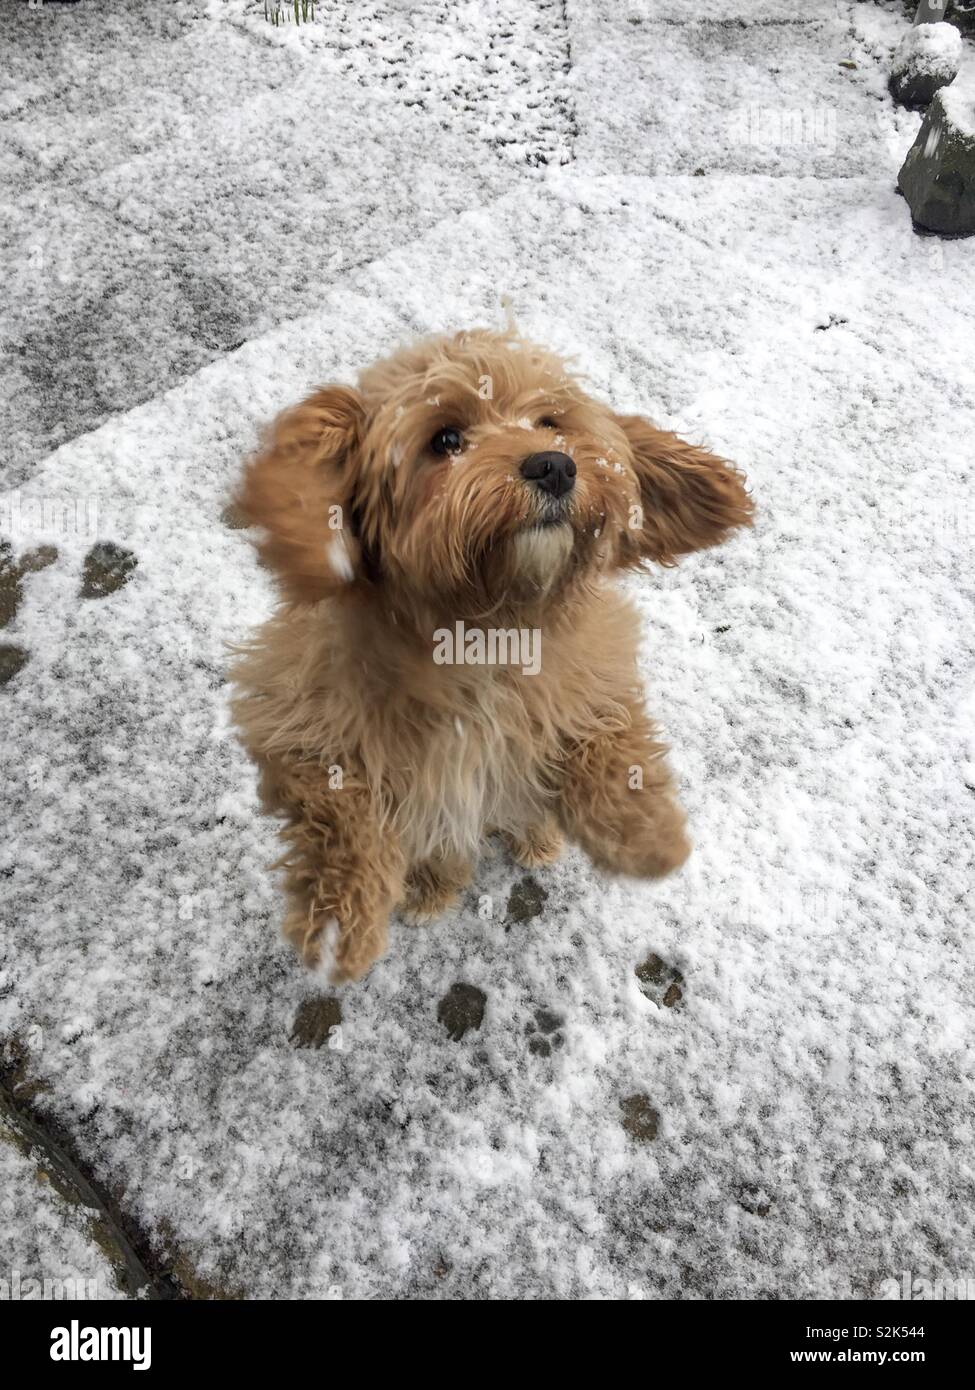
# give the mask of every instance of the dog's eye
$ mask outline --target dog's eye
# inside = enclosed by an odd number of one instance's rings
[[[457,454],[463,450],[464,442],[462,433],[454,427],[446,427],[437,431],[430,441],[430,449],[436,454],[443,456]]]
[[[537,428],[544,429],[549,429],[556,430],[560,428],[558,423],[552,416],[545,416],[538,421]]]

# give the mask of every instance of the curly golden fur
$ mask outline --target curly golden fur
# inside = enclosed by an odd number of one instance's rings
[[[645,712],[636,663],[637,617],[612,585],[614,574],[648,560],[666,565],[751,523],[753,506],[733,466],[636,416],[620,416],[587,394],[558,357],[512,334],[478,330],[421,341],[363,372],[356,387],[326,386],[280,417],[244,475],[238,504],[261,532],[259,549],[278,580],[284,604],[237,656],[235,717],[260,772],[264,806],[284,817],[287,910],[284,931],[307,963],[336,980],[359,978],[384,951],[391,911],[422,921],[441,912],[467,883],[480,840],[491,830],[502,832],[520,864],[552,863],[565,833],[606,870],[657,878],[682,864],[690,849],[657,732]],[[437,664],[436,637],[461,622],[467,631],[535,632],[542,647],[537,671],[511,661]],[[558,495],[521,468],[529,458],[556,460],[535,468],[565,472]]]

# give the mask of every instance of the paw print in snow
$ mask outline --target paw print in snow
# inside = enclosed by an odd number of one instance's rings
[[[15,560],[13,548],[9,541],[0,539],[0,628],[6,627],[16,617],[24,596],[24,581],[27,576],[45,569],[58,559],[58,550],[52,545],[40,545],[24,553],[19,562]],[[85,557],[79,595],[86,600],[104,598],[126,584],[138,561],[132,552],[112,542],[100,542],[91,547]],[[28,662],[30,654],[24,647],[10,643],[0,643],[0,687],[12,680]]]
[[[106,597],[127,583],[131,573],[138,563],[136,555],[112,542],[99,542],[91,548],[85,557],[80,593],[83,598],[93,599]]]
[[[534,1020],[526,1025],[525,1032],[528,1037],[528,1050],[535,1055],[549,1057],[553,1051],[563,1047],[565,1040],[562,1030],[565,1018],[547,1009],[541,1008],[535,1011]]]
[[[452,1041],[460,1041],[468,1031],[479,1030],[484,1018],[487,996],[482,990],[464,982],[456,982],[438,1004],[437,1016]]]
[[[642,991],[646,997],[659,1006],[674,1008],[682,1001],[684,990],[684,978],[680,972],[655,953],[651,953],[635,970]]]
[[[47,545],[40,546],[25,553],[17,563],[14,559],[13,548],[7,540],[0,540],[0,627],[6,627],[15,617],[22,601],[24,591],[22,582],[27,575],[44,569],[57,559],[58,553],[55,547]],[[6,684],[22,669],[29,659],[29,653],[19,645],[3,643],[0,647],[0,685]]]
[[[506,914],[506,930],[510,930],[511,924],[524,924],[541,915],[549,894],[532,874],[527,874],[514,884],[509,895]]]

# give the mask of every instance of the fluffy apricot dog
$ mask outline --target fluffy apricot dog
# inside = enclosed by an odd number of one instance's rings
[[[284,930],[307,964],[334,981],[359,978],[385,949],[390,913],[424,921],[443,911],[467,883],[483,835],[500,831],[520,864],[533,867],[554,861],[566,834],[602,869],[654,879],[679,867],[690,849],[657,732],[645,712],[636,663],[638,618],[612,585],[615,575],[649,560],[666,566],[750,523],[753,506],[733,466],[636,416],[621,416],[588,395],[555,356],[513,334],[478,330],[421,341],[363,372],[356,387],[326,386],[280,417],[244,475],[238,503],[260,529],[262,558],[275,574],[285,602],[237,656],[235,716],[259,772],[264,808],[284,816],[287,911]]]

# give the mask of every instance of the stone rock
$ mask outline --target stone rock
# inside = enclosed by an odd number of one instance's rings
[[[890,72],[889,87],[894,99],[904,106],[914,108],[925,107],[931,102],[936,92],[954,80],[961,66],[962,52],[962,35],[951,25],[943,22],[917,25],[908,31],[895,53]]]
[[[956,84],[938,91],[925,115],[916,140],[907,155],[898,177],[898,184],[907,201],[916,226],[944,235],[967,235],[975,232],[975,92],[968,82],[963,90]]]
[[[100,542],[93,546],[85,557],[81,590],[81,596],[85,598],[99,598],[107,596],[124,586],[138,562],[137,557],[131,552],[111,542]]]
[[[975,0],[955,0],[951,13],[952,24],[963,33],[970,33],[975,32]]]
[[[437,1013],[438,1020],[446,1029],[449,1037],[454,1041],[460,1041],[468,1031],[479,1029],[483,1020],[486,1003],[486,994],[477,987],[459,981],[453,985],[439,1003]]]

